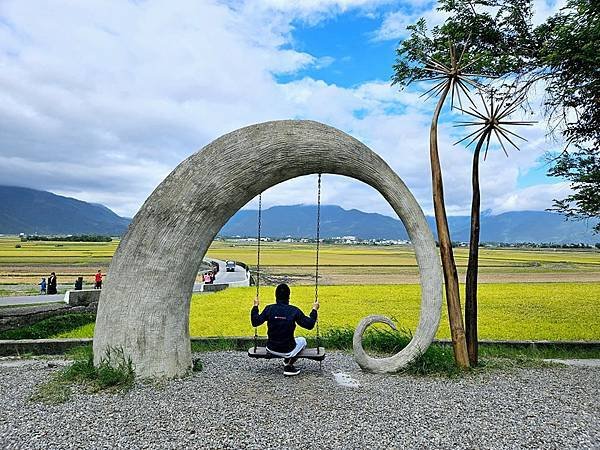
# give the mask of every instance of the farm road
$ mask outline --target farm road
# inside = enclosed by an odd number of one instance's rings
[[[235,266],[235,272],[227,272],[226,270],[225,261],[215,259],[211,258],[206,258],[207,260],[217,262],[219,265],[219,270],[216,276],[215,281],[216,284],[243,283],[246,279],[246,269],[238,265]]]

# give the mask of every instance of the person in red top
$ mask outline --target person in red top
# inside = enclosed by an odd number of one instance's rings
[[[103,277],[101,273],[101,270],[97,270],[99,271],[95,274],[95,289],[101,289],[102,287],[102,279]]]

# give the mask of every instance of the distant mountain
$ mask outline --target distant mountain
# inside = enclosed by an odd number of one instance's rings
[[[6,186],[0,186],[0,234],[16,234],[20,233],[33,234],[94,234],[118,236],[124,234],[131,220],[119,216],[103,205],[93,204],[43,191],[26,188]]]
[[[324,204],[321,208],[321,236],[327,238],[351,235],[365,239],[407,239],[407,234],[401,222],[393,218],[375,213],[366,213],[355,209],[346,210],[338,206]],[[262,211],[262,235],[276,238],[287,237],[314,237],[316,232],[316,205],[296,205],[294,206],[275,206]],[[253,210],[239,210],[223,228],[220,234],[224,236],[256,236],[257,224],[257,212]]]
[[[119,216],[103,205],[93,204],[43,191],[17,187],[0,186],[0,234],[96,234],[117,236],[124,234],[131,220]],[[481,220],[481,242],[505,242],[600,243],[600,236],[591,234],[591,228],[583,222],[568,222],[558,214],[541,211],[520,211],[493,215],[484,211]],[[398,219],[375,213],[366,213],[355,209],[347,210],[335,205],[323,205],[321,209],[321,236],[325,238],[353,236],[363,239],[408,239],[405,228]],[[316,205],[295,205],[291,206],[275,206],[262,211],[262,235],[275,238],[294,237],[314,237],[316,229]],[[239,210],[220,231],[220,236],[256,236],[257,221],[257,212],[253,210]],[[470,219],[466,216],[449,216],[449,222],[453,241],[467,242],[469,238]],[[431,217],[426,218],[435,235],[435,220]]]
[[[562,215],[543,211],[517,211],[494,215],[483,213],[481,219],[481,242],[513,242],[592,243],[600,242],[600,236],[591,234],[591,228],[582,222],[565,221]],[[323,205],[321,209],[321,237],[328,238],[346,236],[355,236],[362,239],[408,239],[405,228],[398,219],[375,213],[367,213],[354,209],[348,210],[332,205]],[[316,205],[296,205],[294,206],[275,206],[262,211],[262,235],[275,238],[290,237],[315,237]],[[241,210],[233,216],[220,232],[221,236],[255,236],[257,227],[257,212],[253,210]],[[470,218],[466,216],[449,216],[449,223],[453,241],[469,242]],[[435,222],[433,217],[426,217],[430,227],[437,236]]]

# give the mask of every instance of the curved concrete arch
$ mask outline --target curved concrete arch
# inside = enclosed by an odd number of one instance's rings
[[[401,362],[410,360],[428,347],[438,327],[441,308],[441,271],[433,237],[420,207],[403,182],[382,159],[362,143],[347,134],[318,122],[289,120],[263,123],[246,127],[222,136],[185,160],[155,189],[135,217],[111,262],[108,276],[99,302],[94,339],[94,359],[97,364],[110,348],[122,349],[133,361],[137,375],[143,377],[174,377],[186,375],[192,365],[189,335],[189,305],[194,281],[201,261],[214,237],[232,215],[258,194],[279,183],[300,176],[317,173],[327,173],[343,175],[362,181],[379,191],[394,209],[404,224],[415,247],[422,288],[421,315],[412,343],[391,359],[376,360],[365,355],[357,355],[357,359],[363,368],[375,371],[399,370]],[[220,195],[205,195],[216,191]]]

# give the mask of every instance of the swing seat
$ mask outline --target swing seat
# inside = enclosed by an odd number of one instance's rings
[[[307,359],[317,361],[322,361],[325,357],[325,347],[320,347],[318,348],[305,348],[299,353],[294,357],[296,358]],[[266,347],[251,347],[248,351],[248,356],[252,358],[265,359],[281,358],[280,356],[274,355],[267,351]]]

